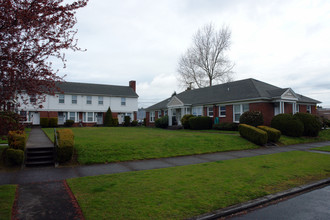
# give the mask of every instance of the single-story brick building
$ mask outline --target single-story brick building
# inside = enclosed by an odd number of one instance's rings
[[[146,120],[147,126],[154,126],[155,120],[165,115],[169,115],[169,126],[176,125],[181,125],[180,119],[186,114],[192,114],[196,116],[211,116],[216,123],[227,122],[239,122],[240,115],[246,111],[262,111],[264,118],[264,124],[269,126],[273,116],[282,113],[291,113],[302,112],[316,114],[316,106],[320,101],[295,93],[291,88],[280,88],[270,84],[251,78],[249,79],[241,80],[217,85],[209,87],[191,90],[187,90],[179,94],[175,94],[171,97],[151,106],[146,109]]]

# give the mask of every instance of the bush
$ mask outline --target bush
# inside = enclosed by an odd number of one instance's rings
[[[253,126],[248,125],[244,124],[240,124],[238,128],[240,135],[244,138],[256,144],[260,145],[264,145],[267,143],[268,139],[268,137],[267,132]]]
[[[293,117],[293,115],[291,114],[281,114],[274,116],[271,122],[271,127],[276,128],[274,129],[280,130],[282,134],[289,136],[295,137],[299,137],[303,135],[304,128],[304,124],[298,119]]]
[[[56,130],[58,140],[57,153],[57,161],[61,163],[66,162],[71,160],[73,154],[74,142],[74,135],[72,131],[73,130],[67,129]]]
[[[267,132],[268,138],[268,142],[273,142],[275,143],[279,141],[277,140],[279,140],[281,136],[281,132],[278,130],[277,129],[266,126],[258,126],[257,128],[261,129],[262,130]]]
[[[218,130],[233,131],[238,131],[238,123],[224,122],[220,122],[222,123],[216,124],[213,125],[213,129]]]
[[[146,126],[146,118],[144,118],[143,121],[143,126]]]
[[[158,118],[155,122],[155,126],[158,128],[167,128],[168,126],[168,116],[167,115],[160,118]]]
[[[58,118],[56,117],[53,117],[49,118],[49,125],[48,123],[49,127],[57,127],[58,125]]]
[[[20,123],[20,116],[17,114],[12,112],[6,111],[0,111],[0,136],[4,136],[3,135],[7,136],[8,132],[11,131],[20,130],[24,130],[24,125],[23,127]]]
[[[320,119],[316,116],[311,114],[305,113],[296,113],[294,116],[294,118],[298,119],[303,123],[304,127],[303,135],[305,136],[309,136],[314,137],[318,136],[319,131],[322,129],[322,124]]]
[[[126,127],[130,125],[130,119],[131,121],[130,116],[125,116],[124,119],[124,126],[126,126]]]
[[[40,126],[43,127],[48,127],[49,125],[49,118],[43,117],[41,117],[40,120]]]
[[[65,120],[67,121],[63,124],[67,127],[72,127],[74,123],[74,121],[72,120]]]
[[[22,165],[24,161],[24,151],[19,149],[16,149],[10,148],[6,150],[6,160],[9,164],[14,165]]]
[[[114,123],[113,119],[112,114],[110,107],[109,107],[105,115],[104,122],[104,126],[110,127],[113,126],[113,121]]]
[[[26,133],[23,131],[9,131],[8,136],[8,144],[11,148],[15,149],[19,149],[23,151],[25,150],[27,138]]]
[[[205,116],[200,116],[198,117],[191,117],[189,120],[189,125],[191,129],[196,130],[204,130],[211,129],[212,127],[213,121],[212,123],[212,118]]]
[[[247,124],[253,126],[257,127],[255,126],[263,125],[264,122],[262,113],[258,111],[246,111],[248,112],[244,112],[240,117],[240,123],[243,124]]]
[[[113,126],[116,127],[119,125],[118,118],[113,118]]]
[[[131,123],[131,126],[135,126],[134,127],[138,125],[138,121],[137,120],[133,120]]]
[[[195,116],[191,114],[188,114],[184,115],[181,119],[181,123],[185,130],[186,129],[190,129],[189,120],[191,118]]]

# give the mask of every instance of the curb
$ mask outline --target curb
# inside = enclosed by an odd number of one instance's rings
[[[318,181],[308,184],[307,184],[300,186],[281,192],[274,194],[269,195],[246,202],[231,206],[208,213],[194,217],[190,218],[190,220],[206,220],[217,219],[223,217],[224,217],[250,209],[270,202],[276,200],[289,196],[303,192],[320,186],[330,184],[330,178],[329,178]]]

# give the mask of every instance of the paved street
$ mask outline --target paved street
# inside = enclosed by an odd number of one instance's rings
[[[330,219],[330,186],[328,186],[323,188],[312,191],[273,205],[268,206],[251,212],[245,215],[234,217],[230,220],[248,220],[252,219],[257,220],[257,219],[278,220],[282,219],[289,220],[309,220],[313,219],[322,220],[326,220]]]

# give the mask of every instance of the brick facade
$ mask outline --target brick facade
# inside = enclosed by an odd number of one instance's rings
[[[271,121],[274,116],[274,104],[272,103],[252,103],[248,105],[250,106],[249,107],[250,111],[259,111],[263,114],[264,122],[265,125],[270,126]],[[292,113],[292,108],[291,111]]]

